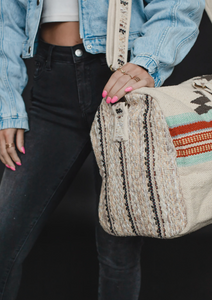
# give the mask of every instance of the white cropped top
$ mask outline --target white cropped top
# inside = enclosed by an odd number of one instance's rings
[[[79,21],[79,19],[78,0],[44,0],[43,9],[41,19],[41,24],[45,23],[54,22],[78,21]]]

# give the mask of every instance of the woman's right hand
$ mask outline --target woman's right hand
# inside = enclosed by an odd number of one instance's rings
[[[16,151],[15,144],[16,144],[17,149],[24,154],[25,154],[24,141],[24,129],[21,129],[10,128],[6,129],[0,130],[0,159],[6,166],[7,167],[14,171],[15,171],[15,164],[19,165],[20,167],[21,163],[21,162]],[[14,142],[14,146],[10,147],[5,147],[8,145],[11,146]]]

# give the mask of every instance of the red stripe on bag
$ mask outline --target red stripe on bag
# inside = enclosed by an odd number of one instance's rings
[[[209,152],[212,150],[212,143],[209,144],[201,145],[185,149],[176,150],[177,154],[178,159],[180,157],[184,157],[200,154],[202,153]]]
[[[182,138],[174,139],[173,138],[173,142],[175,147],[179,147],[188,145],[196,143],[205,141],[210,140],[212,139],[212,131],[206,131],[208,132],[203,132],[201,133],[188,136]]]
[[[203,129],[210,128],[212,129],[212,121],[208,122],[204,121],[200,121],[202,122],[198,122],[186,125],[178,126],[180,127],[169,128],[170,133],[172,137],[178,136],[178,135],[187,133]]]

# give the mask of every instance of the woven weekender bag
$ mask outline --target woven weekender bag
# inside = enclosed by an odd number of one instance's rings
[[[99,207],[99,214],[100,222],[105,231],[115,236],[147,236],[159,238],[175,238],[196,230],[212,222],[212,76],[208,75],[191,79],[177,86],[154,88],[141,88],[126,95],[126,101],[108,105],[104,98],[95,116],[91,131],[91,138],[94,151],[102,179],[102,184]],[[108,28],[107,54],[108,64],[116,68],[124,63],[127,51],[128,30],[129,18],[131,11],[131,1],[110,1],[109,11],[116,12],[116,17],[109,20],[119,34],[113,37]],[[126,35],[118,29],[119,24],[126,24],[124,28]],[[112,23],[113,19],[118,19],[118,22]],[[118,40],[117,45],[113,44]]]

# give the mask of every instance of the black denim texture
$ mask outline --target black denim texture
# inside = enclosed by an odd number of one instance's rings
[[[107,66],[104,54],[93,55],[86,52],[82,44],[71,47],[65,47],[55,46],[40,42],[35,62],[34,82],[32,96],[32,105],[29,115],[30,131],[25,134],[25,143],[26,155],[20,154],[22,165],[14,172],[6,168],[3,177],[0,188],[0,300],[15,300],[21,279],[22,264],[35,242],[46,222],[63,197],[79,169],[92,149],[89,134],[94,115],[102,99],[101,94],[104,86],[112,73]],[[140,285],[140,250],[142,243],[142,237],[119,238],[109,235],[102,229],[97,220],[97,248],[99,257],[100,271],[99,300],[138,300]],[[96,184],[99,191],[101,181],[96,165]],[[80,58],[74,54],[77,49],[81,50],[83,54]]]

